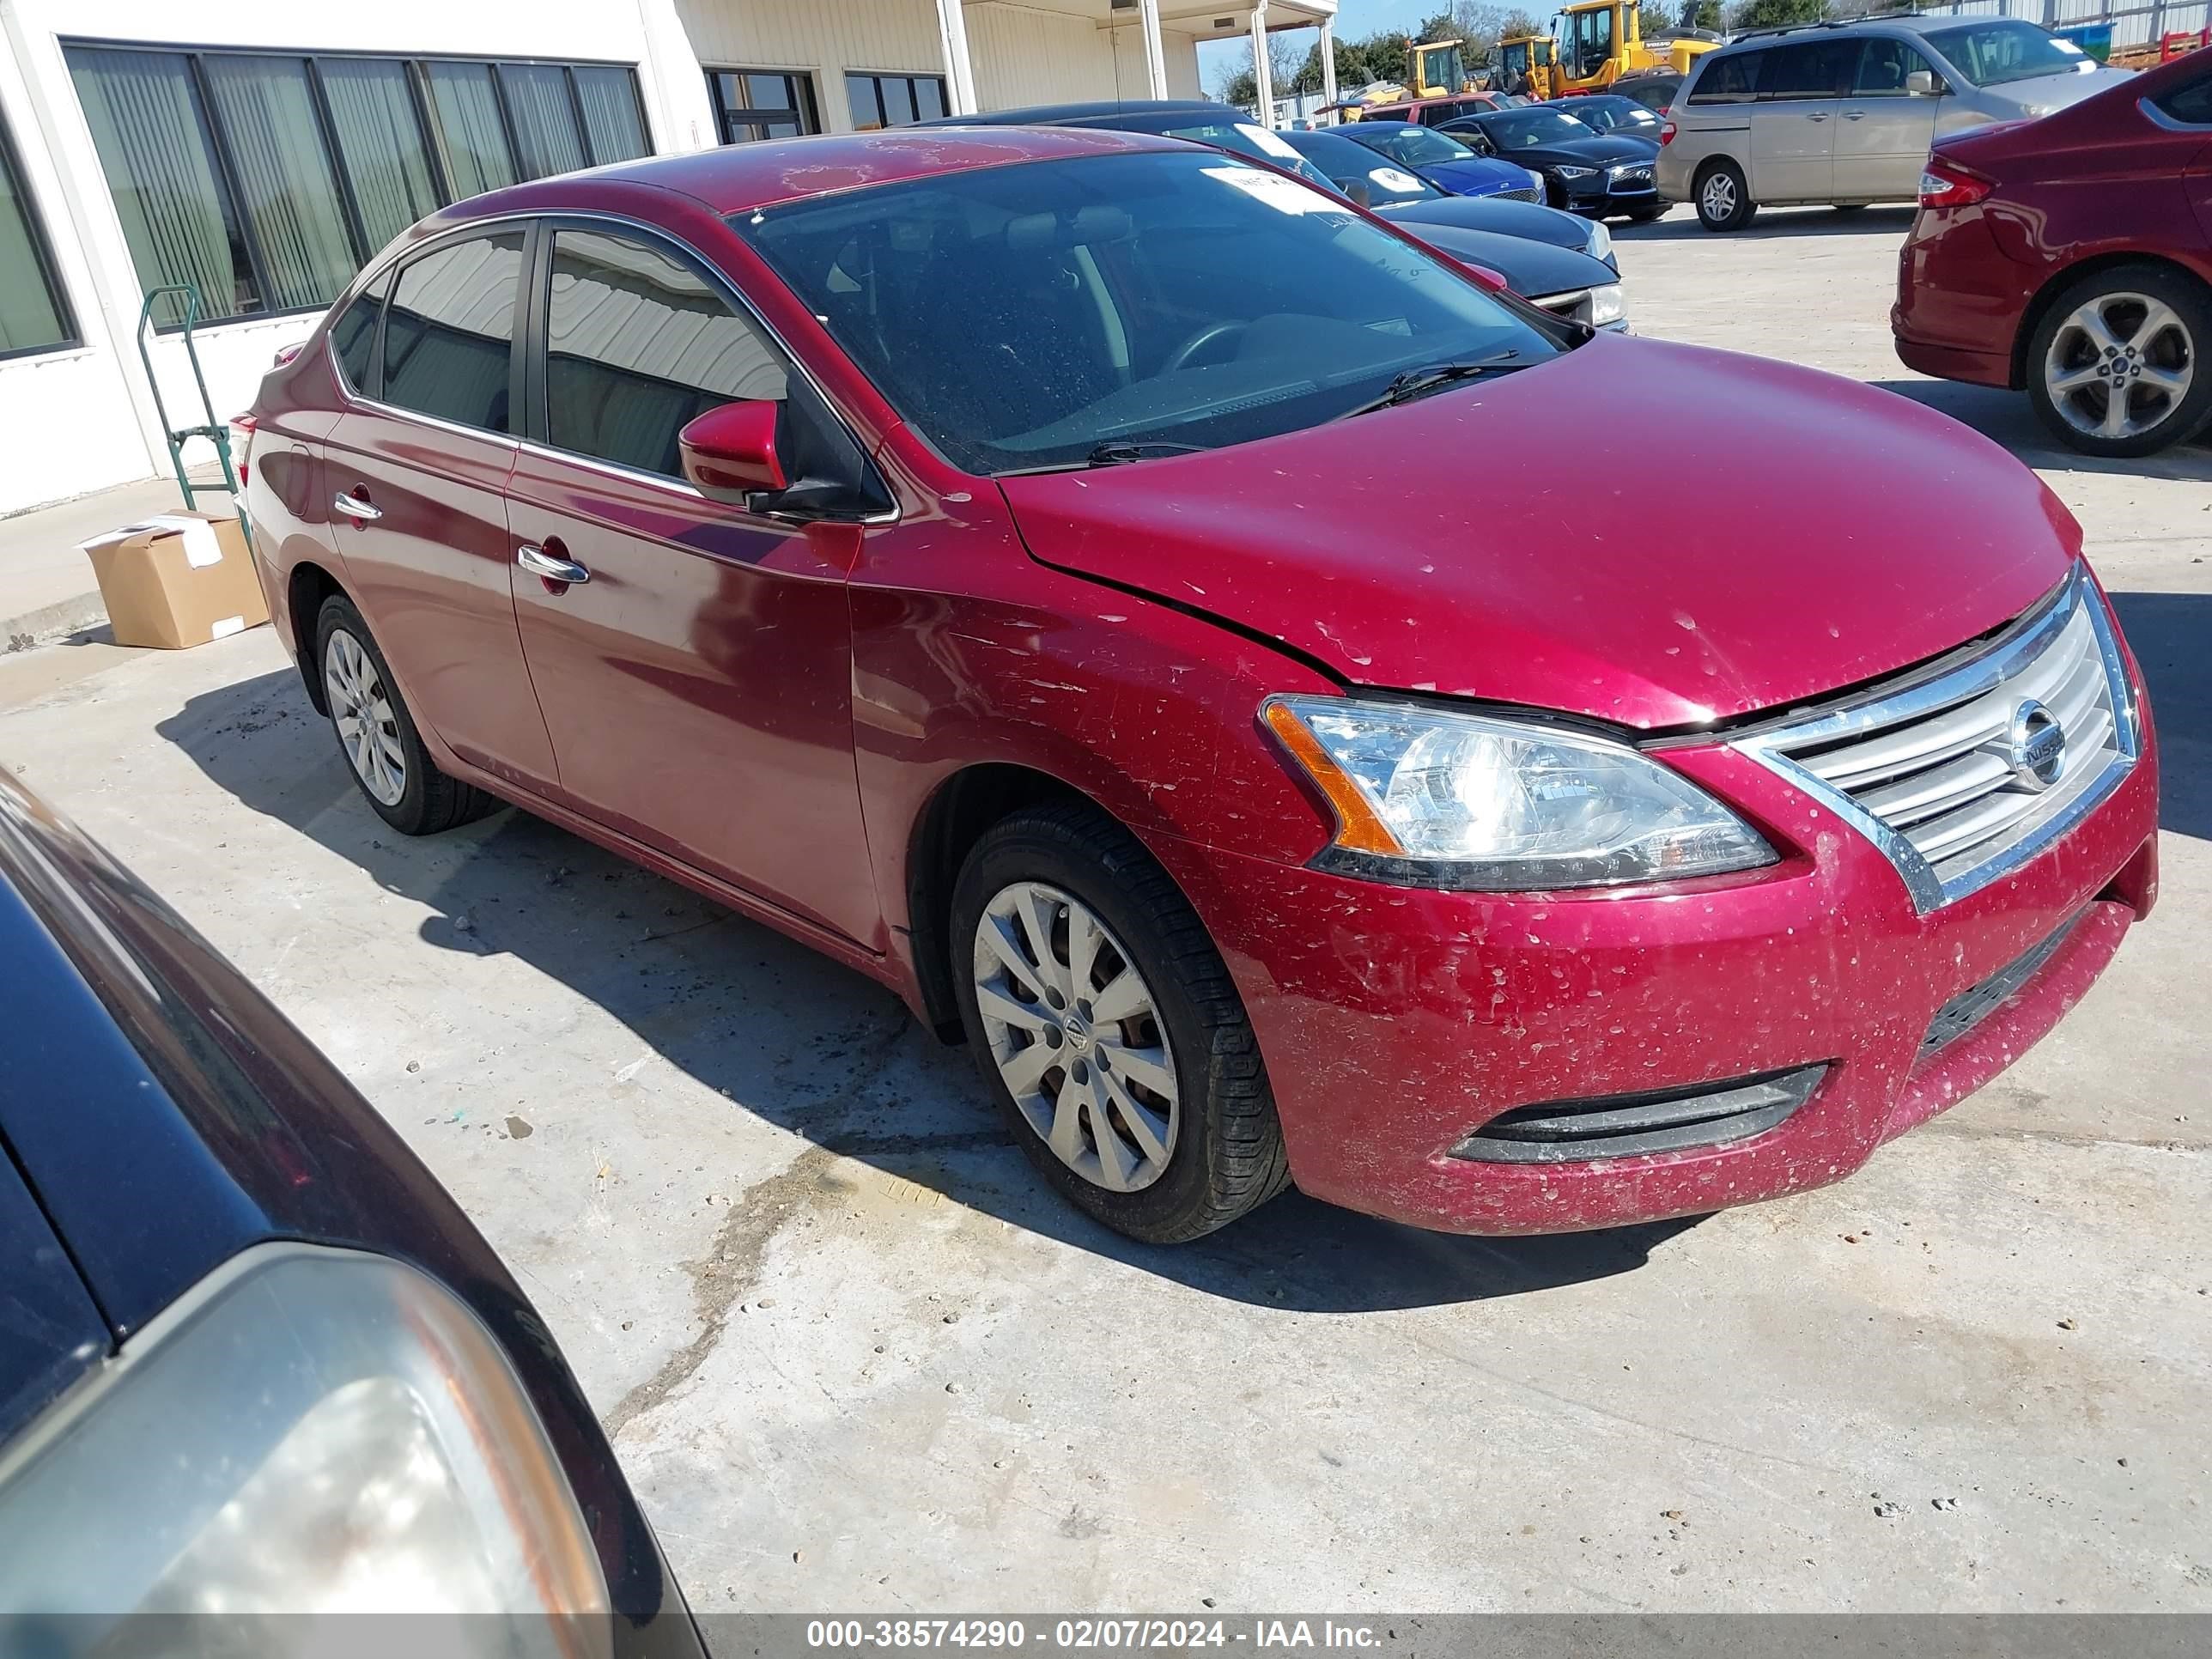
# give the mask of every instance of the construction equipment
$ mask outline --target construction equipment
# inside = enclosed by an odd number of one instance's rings
[[[200,317],[200,295],[195,284],[173,284],[149,289],[144,296],[137,329],[138,349],[155,400],[167,446],[186,508],[197,508],[196,495],[183,459],[183,445],[193,438],[205,438],[214,446],[222,469],[224,490],[233,498],[240,495],[240,483],[234,467],[227,424],[216,417],[197,353],[192,331]],[[185,297],[180,336],[205,417],[203,425],[171,428],[159,376],[155,372],[148,340],[148,327],[157,300],[173,295]]]
[[[1557,70],[1555,40],[1548,34],[1525,33],[1505,37],[1500,40],[1492,84],[1495,89],[1523,94],[1540,100],[1554,96]]]
[[[1647,42],[1642,33],[1638,0],[1581,0],[1556,13],[1558,54],[1551,95],[1559,96],[1602,90],[1624,75],[1667,67],[1685,74],[1696,57],[1715,49],[1721,42],[1698,31],[1656,30]]]
[[[1462,40],[1449,40],[1409,44],[1407,57],[1406,88],[1413,100],[1452,96],[1469,88],[1461,52]]]

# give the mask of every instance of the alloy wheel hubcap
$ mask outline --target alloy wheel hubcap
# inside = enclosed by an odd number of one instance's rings
[[[1133,1192],[1150,1186],[1166,1171],[1179,1127],[1179,1091],[1175,1062],[1153,994],[1127,951],[1096,913],[1067,893],[1042,883],[1017,883],[1001,890],[983,910],[972,945],[978,1010],[994,1062],[1024,1120],[1060,1161],[1085,1180],[1108,1191]]]
[[[1732,179],[1724,173],[1713,174],[1707,181],[1702,192],[1702,202],[1709,218],[1723,219],[1732,215],[1735,203],[1735,191]]]
[[[404,794],[408,780],[395,712],[374,662],[351,633],[341,629],[332,632],[325,652],[325,684],[332,720],[350,764],[365,788],[382,805],[397,805]]]
[[[2085,434],[2108,440],[2139,436],[2173,416],[2192,386],[2196,365],[2193,339],[2180,316],[2162,301],[2141,294],[2118,292],[2099,295],[2071,313],[2056,331],[2045,362],[2046,388],[2053,404],[2069,425]]]

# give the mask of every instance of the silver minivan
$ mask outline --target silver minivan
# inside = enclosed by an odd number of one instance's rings
[[[1851,210],[1875,202],[1913,200],[1931,143],[1939,136],[1989,123],[2037,118],[2093,94],[2129,74],[2098,64],[2072,44],[2018,18],[1917,15],[1760,32],[1698,58],[1671,108],[1655,176],[1660,194],[1668,201],[1692,201],[1706,229],[1728,232],[1745,226],[1760,205],[1819,204]]]

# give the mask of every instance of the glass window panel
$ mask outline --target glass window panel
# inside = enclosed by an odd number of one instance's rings
[[[426,144],[403,64],[398,61],[334,58],[317,61],[343,166],[360,210],[364,234],[373,253],[439,206]]]
[[[684,424],[708,410],[738,398],[782,399],[787,388],[783,368],[756,326],[736,313],[695,270],[666,252],[626,238],[565,230],[556,234],[546,329],[548,435],[561,448],[673,477],[683,476],[677,438]]]
[[[511,346],[524,238],[518,231],[452,244],[416,259],[401,270],[385,325],[382,401],[494,433],[509,431],[509,387]]]
[[[878,94],[878,84],[876,77],[849,74],[846,76],[848,97],[852,122],[856,130],[865,131],[882,127],[884,124],[883,106]]]
[[[501,64],[499,70],[524,177],[534,179],[583,167],[586,161],[564,70],[557,66],[537,64]]]
[[[334,169],[317,118],[304,59],[210,55],[201,59],[216,121],[228,144],[246,220],[270,291],[264,297],[274,309],[295,309],[328,304],[360,267]]]
[[[75,333],[66,307],[52,280],[29,198],[8,132],[0,127],[0,354],[33,350],[71,343]]]
[[[748,106],[766,111],[794,108],[789,76],[753,73],[744,76],[745,94]]]
[[[432,62],[425,65],[441,155],[455,198],[466,198],[514,184],[517,177],[501,125],[489,67],[482,64]]]
[[[784,122],[773,122],[757,129],[766,138],[787,138],[803,136],[803,130],[794,123]]]
[[[180,283],[198,288],[203,319],[242,315],[263,309],[230,201],[220,180],[186,60],[181,54],[70,47],[65,54],[143,290]],[[153,314],[158,325],[173,325],[183,319],[184,307],[174,295],[158,303]]]
[[[644,156],[652,153],[643,126],[633,76],[629,70],[606,67],[579,66],[573,70],[592,164],[599,165]]]
[[[915,80],[915,93],[921,119],[933,119],[941,118],[947,112],[945,101],[944,82],[933,77],[925,77]]]
[[[903,77],[884,77],[878,83],[884,110],[884,118],[887,125],[912,125],[915,118],[910,81]]]
[[[354,391],[373,392],[368,375],[377,319],[390,279],[387,272],[351,301],[333,325],[331,332],[331,344],[347,383]]]

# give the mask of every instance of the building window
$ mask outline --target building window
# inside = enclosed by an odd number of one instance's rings
[[[0,357],[49,350],[77,343],[74,322],[53,266],[9,131],[0,121]]]
[[[222,52],[158,51],[70,44],[64,50],[143,289],[187,283],[198,291],[203,322],[322,307],[341,291],[362,264],[436,206],[525,179],[651,154],[634,71],[625,66]],[[173,295],[155,306],[156,325],[175,327],[185,310]]]
[[[812,76],[801,73],[735,69],[707,71],[710,97],[715,106],[720,142],[726,144],[819,133],[821,127]]]
[[[846,76],[847,94],[853,123],[858,131],[898,126],[941,117],[946,113],[945,83],[941,76],[848,73]]]

